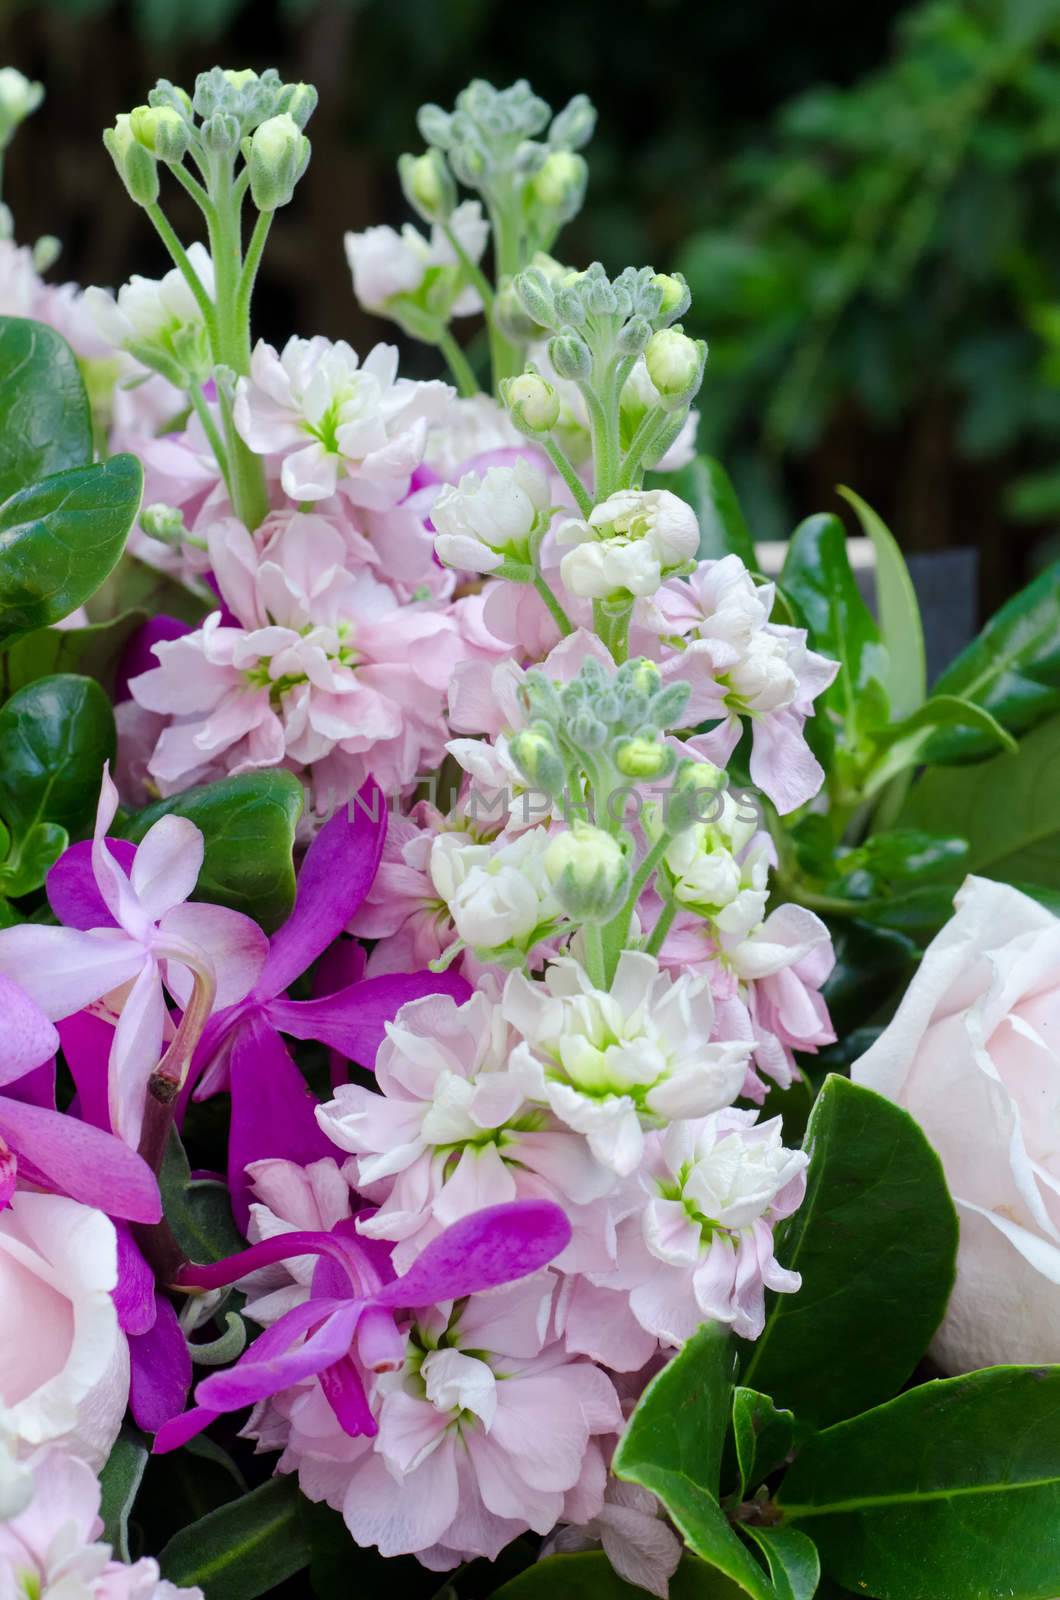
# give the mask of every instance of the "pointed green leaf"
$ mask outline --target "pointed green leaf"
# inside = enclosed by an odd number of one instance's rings
[[[309,1545],[300,1517],[300,1494],[295,1476],[276,1477],[246,1495],[221,1506],[180,1531],[167,1543],[158,1559],[164,1577],[179,1587],[201,1586],[206,1600],[255,1600],[304,1568],[309,1560]]]
[[[58,473],[12,495],[0,507],[0,642],[58,622],[90,598],[118,561],[139,507],[142,489],[142,468],[132,455],[118,455],[102,463]]]
[[[740,1494],[743,1499],[749,1490],[758,1486],[771,1471],[784,1461],[791,1449],[794,1433],[794,1417],[791,1411],[776,1408],[770,1397],[750,1388],[738,1386],[733,1389],[732,1427],[740,1479]]]
[[[159,1184],[165,1216],[181,1248],[190,1259],[199,1263],[210,1263],[236,1253],[243,1248],[244,1242],[233,1219],[229,1194],[225,1184],[208,1179],[192,1179],[190,1165],[178,1132],[172,1129],[159,1175]]]
[[[814,1538],[826,1572],[852,1591],[899,1600],[968,1600],[1007,1596],[1044,1600],[1060,1594],[1060,1367],[997,1367],[913,1388],[887,1404],[826,1430],[806,1443],[776,1498],[788,1521]]]
[[[492,1600],[643,1600],[646,1590],[623,1581],[617,1574],[604,1553],[594,1552],[550,1556],[537,1562],[493,1592]],[[739,1600],[744,1593],[721,1574],[687,1554],[669,1582],[669,1600]]]
[[[646,1463],[637,1469],[636,1481],[656,1495],[661,1501],[692,1552],[734,1582],[742,1593],[754,1600],[780,1600],[778,1592],[762,1568],[734,1531],[716,1498],[685,1473]]]
[[[0,501],[43,478],[91,462],[93,452],[91,410],[77,360],[69,345],[54,329],[32,319],[0,316]]]
[[[846,1079],[831,1074],[820,1091],[808,1124],[804,1148],[811,1154],[806,1196],[800,1208],[776,1233],[776,1255],[785,1266],[803,1274],[798,1294],[770,1296],[763,1335],[747,1348],[740,1381],[771,1395],[777,1405],[793,1409],[800,1428],[824,1425],[887,1398],[908,1378],[941,1320],[953,1282],[958,1226],[940,1163],[917,1123],[896,1105]],[[822,1381],[822,1351],[835,1354]]]
[[[112,1546],[116,1558],[129,1561],[128,1522],[146,1468],[149,1452],[145,1438],[130,1424],[118,1437],[100,1474],[101,1501],[99,1514],[103,1524],[103,1539]]]
[[[741,1530],[765,1555],[778,1600],[812,1600],[817,1591],[821,1573],[820,1558],[812,1539],[795,1528],[741,1523]]]
[[[875,579],[880,631],[887,654],[886,685],[893,717],[904,718],[915,711],[925,698],[927,686],[926,653],[919,603],[905,560],[895,538],[874,510],[851,489],[840,486],[838,492],[854,509],[864,533],[872,542],[875,554]]]

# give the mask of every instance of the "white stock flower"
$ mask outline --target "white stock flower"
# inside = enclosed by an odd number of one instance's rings
[[[750,1047],[743,1041],[711,1042],[715,1014],[709,976],[684,974],[674,980],[651,955],[626,950],[620,957],[610,991],[596,989],[580,963],[571,957],[560,958],[550,965],[543,983],[531,982],[518,972],[509,977],[502,1003],[505,1016],[526,1041],[513,1053],[513,1064],[526,1073],[537,1063],[536,1097],[548,1104],[560,1120],[585,1136],[596,1159],[623,1177],[634,1172],[641,1160],[645,1127],[658,1127],[675,1118],[703,1116],[731,1103],[743,1085]]]
[[[567,519],[556,530],[557,544],[573,547],[563,556],[560,569],[563,582],[572,593],[584,598],[602,599],[621,594],[643,597],[654,595],[665,577],[695,557],[699,543],[699,525],[692,507],[667,490],[619,490],[594,508],[587,520]]]
[[[347,342],[318,338],[290,338],[281,353],[260,340],[251,359],[250,376],[239,379],[234,412],[237,429],[249,448],[263,454],[284,453],[280,479],[285,494],[298,502],[326,499],[340,490],[354,503],[376,511],[390,509],[406,495],[411,475],[422,459],[429,424],[442,419],[453,392],[444,382],[419,383],[399,378],[397,348],[381,344],[374,347],[362,363]]]
[[[444,487],[432,506],[431,519],[436,530],[435,548],[440,560],[451,566],[468,571],[491,572],[506,559],[526,564],[530,560],[529,542],[532,534],[546,526],[550,495],[546,476],[523,457],[511,467],[491,466],[481,478],[474,470],[462,476],[457,484]]]
[[[459,937],[467,944],[478,949],[494,949],[510,945],[526,949],[552,927],[559,918],[560,910],[544,864],[550,838],[546,829],[538,827],[501,846],[477,845],[455,834],[441,835],[433,843],[430,864],[431,878],[441,898],[446,901]]]
[[[90,287],[85,290],[84,301],[100,335],[116,348],[124,349],[133,344],[158,343],[168,334],[183,326],[203,323],[202,313],[181,271],[175,267],[158,280],[135,275],[118,290],[117,298],[102,288]],[[188,249],[188,259],[211,299],[214,292],[213,266],[209,253],[201,243],[195,242]]]
[[[711,919],[721,933],[742,939],[762,921],[768,897],[769,841],[764,835],[757,839],[758,815],[742,811],[739,801],[724,791],[713,791],[710,802],[718,816],[695,823],[677,834],[663,858],[673,879],[673,895],[678,904]]]
[[[385,225],[345,234],[345,249],[353,280],[354,293],[362,306],[371,311],[382,312],[396,295],[416,295],[433,269],[450,269],[458,282],[458,259],[445,232],[435,224],[429,240],[408,223],[399,232]],[[469,200],[454,208],[448,224],[467,256],[476,263],[482,258],[490,231],[478,201]],[[479,311],[482,302],[474,287],[464,286],[449,307],[450,314],[465,315]]]

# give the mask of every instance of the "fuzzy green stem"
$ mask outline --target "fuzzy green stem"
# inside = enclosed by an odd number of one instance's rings
[[[232,487],[230,479],[230,469],[225,445],[203,394],[201,386],[197,383],[190,383],[187,390],[189,400],[192,408],[200,423],[216,459],[230,499],[232,499]]]
[[[259,266],[274,214],[270,212],[259,212],[243,262],[238,285],[237,313],[249,331],[251,297]]]
[[[645,952],[650,955],[658,955],[673,922],[677,911],[677,903],[671,898],[664,906],[655,924],[645,947]]]
[[[605,990],[609,988],[603,941],[603,930],[598,926],[587,926],[583,929],[587,973],[594,987],[600,990]]]
[[[438,342],[440,348],[444,354],[457,385],[460,396],[464,398],[470,398],[481,392],[474,372],[462,348],[450,331],[446,329],[441,335]]]
[[[610,983],[622,951],[625,947],[633,914],[640,896],[671,842],[671,836],[664,832],[644,857],[633,876],[625,904],[616,916],[603,928],[603,946],[607,986]]]
[[[593,500],[569,459],[561,447],[550,438],[539,441],[552,463],[567,485],[583,518],[587,518],[593,509]]]
[[[154,203],[144,208],[175,264],[183,275],[204,319],[212,349],[217,339],[217,318],[215,305],[198,276],[182,244],[158,204]]]
[[[493,288],[477,263],[470,257],[447,220],[441,224],[442,230],[469,280],[477,290],[482,301],[485,314],[488,318],[492,313],[495,297]]]
[[[537,571],[533,578],[534,586],[563,635],[568,636],[573,633],[574,629],[562,606],[549,585],[541,573]]]

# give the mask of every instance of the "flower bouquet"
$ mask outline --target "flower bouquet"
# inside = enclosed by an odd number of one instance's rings
[[[843,491],[875,553],[875,611],[854,583],[840,518],[815,514],[794,530],[780,574],[764,575],[729,479],[694,447],[707,347],[682,329],[690,294],[675,274],[565,265],[556,241],[584,198],[593,107],[580,95],[556,116],[526,85],[470,84],[451,111],[422,107],[423,153],[401,159],[402,191],[420,224],[345,237],[359,301],[431,349],[446,377],[402,377],[396,349],[293,335],[281,349],[251,338],[253,286],[275,212],[289,202],[310,155],[311,86],[216,67],[187,91],[165,80],[103,136],[122,183],[173,259],[169,272],[109,291],[44,282],[53,247],[0,240],[0,1478],[2,1600],[253,1600],[258,1595],[507,1597],[973,1600],[1060,1595],[1060,1192],[1060,810],[1060,569],[1044,571],[927,690],[918,604],[896,541],[856,493]],[[0,139],[6,144],[41,92],[10,68],[0,74]],[[201,215],[199,238],[182,239],[165,208],[178,185]]]

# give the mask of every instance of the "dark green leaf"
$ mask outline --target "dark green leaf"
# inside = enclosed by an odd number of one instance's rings
[[[915,783],[901,820],[909,825],[964,837],[969,843],[968,870],[1004,881],[1039,883],[1043,888],[1060,888],[1060,812],[1055,801],[1060,778],[1060,717],[1054,717],[1023,735],[1018,752],[959,769],[931,768]]]
[[[996,613],[979,635],[942,674],[935,686],[935,693],[957,695],[986,709],[1009,730],[1020,735],[1060,708],[1060,563],[1051,566]],[[970,728],[939,731],[925,748],[922,758],[933,763],[954,761],[990,753],[995,743],[986,732]]]
[[[811,1155],[806,1197],[798,1212],[777,1230],[776,1251],[782,1264],[803,1274],[798,1294],[772,1296],[763,1335],[748,1350],[740,1381],[772,1395],[777,1404],[794,1410],[800,1428],[824,1425],[854,1413],[892,1394],[907,1378],[927,1346],[943,1314],[952,1284],[958,1231],[957,1220],[938,1158],[915,1121],[897,1106],[843,1078],[830,1075],[814,1104],[804,1146]],[[826,1381],[822,1380],[822,1352],[830,1352]]]
[[[36,823],[17,835],[8,854],[0,864],[0,892],[15,899],[28,894],[42,885],[49,871],[69,844],[69,836],[65,828],[51,823]]]
[[[733,1391],[732,1425],[740,1483],[740,1495],[743,1499],[749,1490],[758,1486],[787,1456],[792,1446],[794,1431],[794,1418],[792,1412],[775,1407],[770,1397],[750,1388],[736,1386]]]
[[[309,1560],[309,1545],[300,1517],[300,1496],[295,1476],[276,1477],[248,1494],[213,1511],[176,1534],[160,1553],[159,1562],[164,1578],[181,1587],[201,1586],[206,1600],[255,1600],[306,1566]]]
[[[811,1538],[795,1529],[748,1523],[741,1525],[741,1531],[761,1549],[767,1561],[771,1577],[779,1600],[811,1600],[817,1591],[821,1572],[820,1558]]]
[[[129,638],[147,620],[148,612],[137,608],[111,620],[74,628],[44,628],[25,635],[0,654],[0,700],[42,677],[60,672],[76,672],[93,678],[109,691],[113,689],[115,676]]]
[[[0,501],[49,475],[89,463],[92,458],[92,425],[89,404],[77,360],[68,343],[52,328],[30,319],[0,316]]]
[[[903,556],[894,537],[873,509],[852,490],[841,486],[838,491],[854,509],[865,535],[871,540],[874,549],[877,605],[882,640],[887,652],[886,686],[893,716],[903,718],[916,711],[925,698],[927,683],[924,635],[916,593]]]
[[[575,1554],[551,1556],[535,1563],[520,1575],[493,1592],[492,1600],[639,1600],[643,1600],[644,1590],[623,1581],[615,1572],[606,1556],[598,1551]],[[738,1600],[744,1592],[719,1573],[687,1555],[669,1583],[670,1600]]]
[[[214,1262],[241,1250],[245,1245],[233,1220],[227,1188],[224,1184],[206,1179],[192,1179],[188,1160],[179,1136],[174,1129],[170,1136],[159,1177],[159,1182],[165,1216],[182,1249],[191,1260],[201,1263]]]
[[[56,824],[75,837],[90,828],[96,811],[104,762],[115,759],[114,715],[103,691],[93,680],[69,674],[39,679],[14,695],[0,709],[0,811],[16,838],[41,821]]]
[[[807,619],[814,648],[841,663],[836,680],[818,701],[818,708],[839,719],[838,743],[859,763],[866,755],[866,733],[888,721],[887,673],[888,660],[875,622],[858,589],[848,559],[844,527],[836,516],[820,514],[804,520],[792,535],[780,581],[785,592],[791,595]]]
[[[115,1556],[127,1561],[129,1557],[128,1520],[145,1471],[149,1453],[146,1439],[134,1428],[130,1426],[123,1430],[113,1447],[99,1478],[102,1494],[99,1514],[103,1523],[103,1539],[112,1546]]]
[[[696,512],[700,528],[698,559],[717,559],[729,554],[737,554],[752,572],[758,571],[754,544],[731,480],[721,463],[711,457],[698,456],[683,469],[659,477],[657,486],[668,489],[689,503]]]
[[[198,898],[231,907],[253,917],[269,933],[289,916],[296,894],[293,855],[294,831],[302,809],[303,789],[297,777],[285,771],[275,770],[237,776],[185,791],[135,814],[126,824],[125,835],[137,843],[160,815],[173,813],[190,818],[204,833],[205,857],[196,892]]]
[[[778,1593],[759,1564],[734,1532],[716,1499],[684,1472],[646,1463],[638,1469],[636,1480],[660,1499],[692,1552],[733,1581],[741,1592],[755,1600],[780,1600]]]
[[[906,765],[919,761],[921,751],[926,747],[930,735],[937,729],[955,727],[977,730],[990,739],[994,748],[1017,749],[1017,741],[988,711],[971,701],[952,694],[935,694],[907,717],[874,732],[874,739],[879,744],[892,747],[900,744],[908,746]]]
[[[999,1367],[917,1387],[887,1404],[827,1430],[805,1444],[777,1498],[788,1519],[814,1538],[827,1572],[852,1591],[902,1600],[976,1600],[1005,1596],[1042,1600],[1060,1594],[1060,1367]]]
[[[134,456],[120,454],[103,463],[58,473],[14,494],[0,506],[0,641],[59,622],[94,593],[118,560],[139,507],[142,488],[142,469]]]

